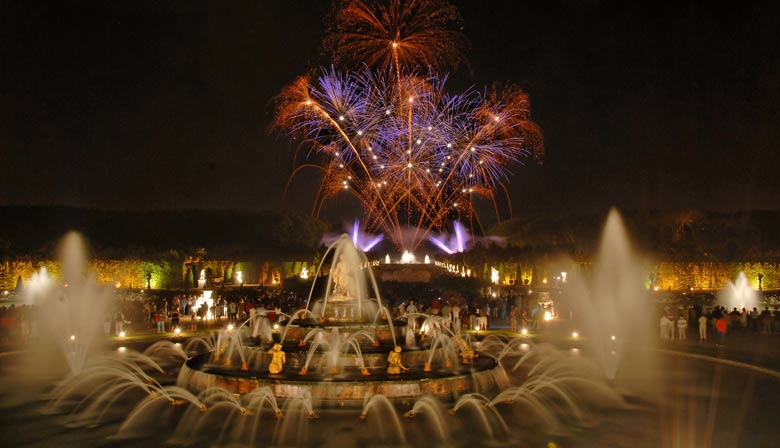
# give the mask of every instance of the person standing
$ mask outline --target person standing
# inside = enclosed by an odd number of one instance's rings
[[[418,309],[414,301],[410,299],[409,304],[406,308],[406,313],[408,316],[408,323],[409,327],[413,330],[417,330],[417,321],[416,316],[411,315],[418,313]]]
[[[477,326],[477,318],[479,311],[479,309],[476,304],[472,301],[468,306],[468,330],[475,329]]]
[[[121,310],[117,310],[114,316],[115,331],[115,335],[118,336],[123,332],[124,315]]]
[[[259,330],[257,323],[257,317],[256,319],[257,310],[254,306],[249,309],[249,316],[248,325],[250,329],[251,333],[250,339],[254,339],[257,337]]]
[[[683,316],[680,316],[677,321],[678,339],[682,341],[687,339],[687,322],[684,318]]]
[[[486,304],[479,309],[478,326],[482,331],[487,330],[488,326],[488,321],[490,314],[490,309],[488,304]]]
[[[104,318],[104,333],[105,337],[110,335],[112,319],[110,313],[106,312]]]
[[[149,322],[147,322],[151,325],[152,318],[153,316],[150,310],[150,306],[148,301],[146,301],[143,305],[143,311],[145,318],[148,318]]]
[[[703,314],[698,318],[699,328],[699,338],[700,342],[706,342],[707,338],[707,324],[708,320],[705,314]]]
[[[157,333],[164,333],[164,326],[165,324],[163,315],[162,311],[158,311],[155,315],[156,330],[154,331]]]
[[[660,338],[663,340],[668,340],[669,336],[669,332],[668,327],[670,323],[669,320],[665,314],[661,316],[659,324],[659,330]]]
[[[406,313],[406,310],[404,302],[401,302],[398,306],[398,316],[401,316]]]
[[[759,316],[761,327],[761,334],[771,334],[771,323],[773,319],[771,313],[768,309],[768,307],[764,307],[766,308],[761,312]]]
[[[457,330],[458,332],[461,328],[461,309],[458,303],[456,302],[452,305],[451,312],[453,324],[453,328]]]
[[[742,310],[739,316],[739,321],[740,327],[742,331],[747,331],[748,323],[748,311],[744,308],[742,308]]]
[[[758,317],[759,315],[756,307],[753,307],[751,311],[749,313],[749,327],[753,332],[758,331]]]
[[[725,339],[725,335],[727,332],[728,326],[728,322],[725,316],[721,315],[716,321],[715,325],[718,339],[718,345],[722,345]]]
[[[230,301],[228,306],[229,312],[229,320],[234,323],[237,319],[237,309],[238,311],[237,303],[234,301]]]
[[[442,324],[447,328],[451,328],[452,320],[451,309],[449,301],[445,301],[444,305],[441,307],[440,312],[443,321]]]

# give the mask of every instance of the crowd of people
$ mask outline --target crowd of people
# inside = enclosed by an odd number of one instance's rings
[[[215,290],[210,300],[204,301],[202,291],[157,291],[117,290],[116,296],[102,318],[104,335],[119,335],[138,331],[164,333],[179,328],[187,332],[230,323],[242,322],[260,313],[272,323],[283,322],[296,311],[306,307],[306,298],[292,291],[275,288],[227,288]],[[450,326],[465,329],[488,330],[498,322],[516,332],[522,329],[534,330],[542,327],[548,308],[525,296],[512,294],[465,297],[441,297],[439,291],[429,291],[417,297],[396,294],[382,299],[395,319],[405,319],[418,313],[442,317]],[[666,304],[661,310],[659,321],[659,337],[663,340],[686,340],[698,336],[698,340],[722,343],[727,334],[737,332],[780,333],[780,312],[777,306],[747,309],[726,309],[720,306],[708,307],[698,305],[680,308]],[[26,344],[37,336],[37,306],[10,301],[0,305],[0,344]],[[410,322],[416,325],[423,320],[419,315]]]
[[[739,309],[735,307],[730,311],[724,307],[717,305],[709,309],[699,306],[688,307],[683,311],[675,311],[666,306],[661,313],[659,321],[659,337],[663,340],[686,340],[689,332],[698,329],[698,341],[703,342],[713,339],[719,344],[723,344],[727,334],[731,332],[749,332],[765,334],[780,333],[780,311],[776,305],[772,311],[766,305],[760,312],[758,307]]]
[[[102,316],[102,331],[107,336],[118,336],[140,331],[162,333],[169,332],[177,328],[187,331],[206,328],[232,322],[242,322],[259,311],[273,323],[283,321],[296,311],[306,307],[306,298],[294,292],[277,288],[226,288],[214,290],[211,299],[205,302],[202,291],[164,291],[116,290],[114,298]],[[439,291],[429,291],[417,297],[393,295],[383,298],[384,303],[391,311],[394,319],[408,313],[422,313],[446,317],[461,328],[487,330],[495,320],[506,321],[512,318],[513,326],[533,326],[543,313],[536,313],[536,309],[520,310],[522,301],[513,295],[479,296],[471,298],[455,297],[430,297]],[[9,301],[5,306],[0,306],[0,343],[26,343],[35,336],[36,306]]]
[[[37,337],[38,331],[36,323],[36,318],[37,308],[32,305],[25,305],[9,304],[9,306],[0,306],[0,344],[17,343],[26,344],[32,339]]]

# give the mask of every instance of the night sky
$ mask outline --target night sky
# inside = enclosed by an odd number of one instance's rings
[[[295,184],[284,203],[280,195],[292,168],[292,148],[287,138],[269,134],[273,97],[300,74],[330,63],[321,50],[322,18],[330,8],[330,1],[270,0],[233,3],[187,1],[5,2],[0,26],[0,205],[62,205],[120,209],[257,209],[309,211],[316,183],[306,178]],[[546,155],[541,165],[516,166],[511,184],[515,214],[538,211],[599,210],[612,205],[634,209],[700,208],[721,210],[778,209],[780,192],[780,2],[733,2],[721,7],[711,2],[628,2],[622,1],[498,2],[457,0],[470,44],[469,63],[451,76],[452,91],[509,79],[531,93],[532,116],[545,133]]]

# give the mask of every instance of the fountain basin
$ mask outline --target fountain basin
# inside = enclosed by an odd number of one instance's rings
[[[421,365],[410,364],[413,370],[401,375],[387,375],[386,362],[380,366],[369,366],[370,376],[363,376],[355,366],[344,367],[340,373],[333,375],[313,371],[304,376],[288,362],[282,374],[269,374],[266,362],[264,370],[240,370],[240,364],[227,367],[219,363],[210,363],[214,353],[204,353],[191,358],[183,365],[176,384],[196,393],[211,387],[221,387],[233,393],[242,395],[260,387],[269,386],[278,400],[311,397],[312,402],[322,406],[342,406],[361,407],[366,396],[381,394],[395,402],[404,402],[426,394],[435,396],[443,401],[454,401],[464,394],[477,392],[490,395],[510,385],[504,371],[493,358],[479,357],[466,365],[456,365],[451,369],[435,369],[431,372],[424,372]],[[427,359],[428,351],[412,352],[414,358]],[[375,354],[386,359],[386,354]]]
[[[320,328],[328,332],[337,327],[341,335],[348,335],[360,331],[366,332],[370,336],[384,345],[389,345],[391,349],[395,340],[402,340],[403,336],[402,332],[404,328],[397,325],[390,327],[386,325],[369,325],[352,322],[329,322],[328,325],[324,326],[317,322],[311,321],[296,320],[286,328],[285,341],[298,341],[304,338],[314,329]]]

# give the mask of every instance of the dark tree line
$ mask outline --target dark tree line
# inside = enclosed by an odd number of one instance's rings
[[[49,257],[55,254],[57,245],[64,234],[71,230],[82,233],[88,241],[93,256],[108,258],[125,258],[157,256],[164,253],[192,254],[204,250],[212,257],[239,258],[259,255],[272,258],[277,254],[286,256],[303,255],[307,257],[316,251],[327,228],[325,223],[307,216],[284,214],[265,211],[254,212],[238,211],[127,211],[101,210],[60,207],[31,207],[9,206],[0,208],[0,256],[4,259],[19,257]]]
[[[211,258],[244,259],[259,255],[267,259],[301,256],[307,260],[321,248],[322,237],[328,229],[327,223],[310,217],[265,211],[119,211],[55,207],[0,207],[0,259],[24,257],[52,257],[60,239],[69,229],[81,232],[87,238],[93,256],[108,258],[144,258],[166,256],[179,257],[206,251]],[[721,212],[694,210],[629,212],[621,211],[631,240],[638,250],[668,261],[776,261],[780,260],[780,211]],[[486,246],[478,246],[464,256],[471,265],[478,261],[514,261],[535,259],[560,254],[587,260],[596,252],[607,213],[572,213],[560,212],[519,216],[496,226],[487,233],[496,237]],[[393,247],[381,244],[376,253],[393,252]]]
[[[668,261],[749,261],[753,260],[772,261],[780,260],[780,211],[719,212],[699,210],[680,210],[676,211],[623,211],[622,215],[630,238],[637,249]],[[580,214],[558,213],[554,214],[537,214],[515,218],[504,222],[494,228],[491,233],[504,237],[507,250],[511,251],[520,249],[527,255],[541,256],[560,253],[575,257],[587,258],[596,252],[607,214]]]

